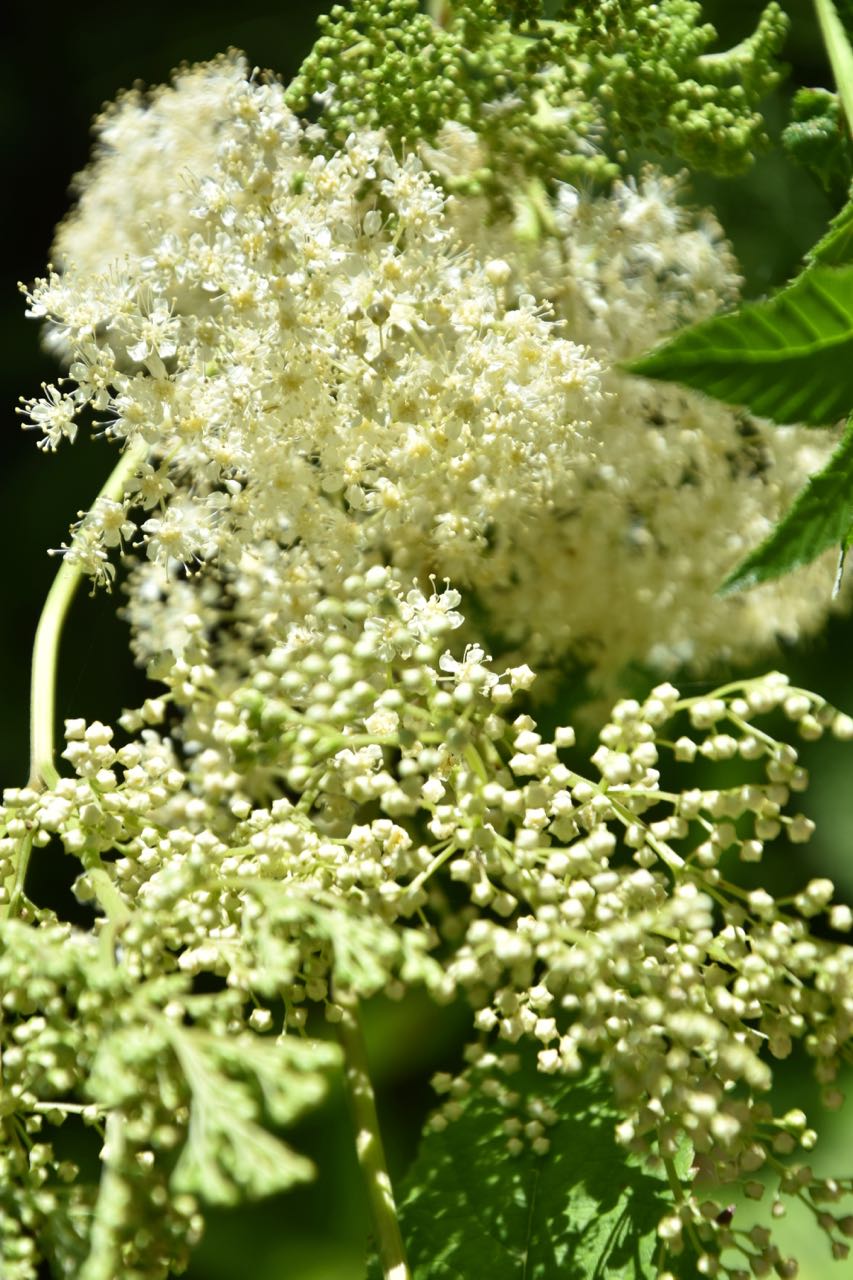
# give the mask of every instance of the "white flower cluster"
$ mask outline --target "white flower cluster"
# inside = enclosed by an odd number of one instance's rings
[[[35,286],[30,302],[70,361],[70,390],[50,386],[28,409],[48,448],[73,434],[85,406],[116,439],[146,441],[149,453],[123,503],[100,504],[69,552],[97,576],[109,576],[107,549],[138,540],[152,563],[136,573],[131,611],[143,656],[168,660],[189,642],[180,620],[188,614],[206,628],[225,580],[226,610],[265,635],[307,613],[350,572],[388,561],[425,580],[433,571],[474,592],[488,633],[540,664],[568,654],[605,680],[634,660],[664,667],[741,656],[813,628],[825,615],[831,571],[826,563],[739,599],[712,599],[718,581],[764,534],[827,451],[811,432],[768,427],[698,397],[622,375],[613,367],[683,320],[698,318],[735,295],[734,266],[712,218],[683,213],[674,184],[653,175],[604,197],[582,198],[566,187],[557,202],[527,209],[537,228],[491,221],[475,199],[448,198],[411,153],[398,161],[379,134],[352,136],[335,156],[307,158],[303,143],[310,135],[285,108],[280,85],[249,80],[234,56],[181,72],[172,87],[125,97],[101,121],[97,157],[81,181],[81,202],[59,231],[54,253],[61,270]],[[458,130],[425,157],[433,166],[476,164],[476,139]],[[134,505],[144,510],[136,536],[128,517]],[[177,566],[196,573],[188,585]]]
[[[840,1257],[851,1220],[815,1206],[839,1202],[851,1186],[818,1180],[794,1154],[813,1145],[814,1129],[768,1102],[772,1060],[802,1044],[830,1108],[841,1103],[836,1077],[853,1029],[853,949],[824,939],[853,925],[828,880],[813,879],[789,902],[739,885],[736,862],[756,863],[776,836],[805,842],[813,824],[788,807],[807,782],[795,751],[758,723],[767,714],[786,716],[803,738],[853,737],[853,722],[776,674],[689,699],[668,683],[614,708],[587,772],[577,772],[570,726],[548,733],[527,713],[535,663],[574,659],[604,683],[633,661],[668,666],[741,656],[820,622],[833,573],[825,563],[743,598],[713,600],[716,583],[767,529],[826,452],[803,428],[771,428],[691,395],[626,377],[615,365],[673,327],[735,297],[735,273],[714,221],[681,212],[674,184],[651,173],[602,197],[521,198],[515,222],[489,222],[474,198],[449,197],[428,170],[476,163],[476,138],[451,129],[428,154],[397,156],[380,133],[353,134],[337,154],[318,154],[319,134],[289,113],[279,84],[251,78],[237,56],[181,71],[172,87],[126,97],[101,120],[99,150],[55,246],[58,269],[34,286],[29,303],[68,362],[68,376],[28,407],[50,449],[87,418],[130,451],[126,491],[99,498],[66,553],[97,579],[109,580],[115,548],[130,562],[127,610],[135,653],[164,691],[121,719],[127,743],[102,724],[68,721],[64,757],[73,775],[5,793],[0,813],[0,892],[2,947],[23,955],[40,933],[68,997],[49,1013],[55,990],[27,968],[27,991],[8,1004],[16,1077],[2,1105],[29,1134],[48,1103],[128,1116],[123,1154],[108,1136],[100,1204],[112,1224],[91,1279],[135,1268],[141,1255],[126,1206],[164,1192],[164,1160],[185,1199],[169,1232],[197,1233],[195,1194],[224,1201],[282,1186],[281,1146],[263,1147],[257,1097],[281,1123],[317,1096],[327,1048],[301,1037],[322,1016],[340,1022],[348,999],[424,984],[438,1000],[467,994],[480,1038],[467,1060],[500,1093],[508,1043],[533,1043],[543,1081],[598,1061],[613,1083],[624,1147],[667,1163],[688,1139],[697,1172],[660,1234],[673,1255],[689,1240],[711,1268],[731,1249],[758,1275],[789,1264],[728,1220],[723,1203],[734,1182],[758,1198],[768,1174],[781,1196],[807,1196]],[[53,843],[81,863],[76,893],[103,913],[70,968],[60,945],[69,931],[25,898],[27,859]],[[546,1153],[551,1112],[540,1105],[508,1117],[508,1147]],[[739,781],[706,790],[678,782],[678,769],[695,759],[739,763]],[[224,1119],[198,1134],[211,1097],[230,1099],[233,1123],[268,1155],[256,1168]],[[90,1005],[113,1056],[87,1050],[76,1030],[89,985],[111,996]],[[17,1220],[8,1231],[29,1250],[13,1280],[33,1280],[39,1255]],[[166,1275],[175,1241],[153,1242],[147,1275]],[[80,1042],[74,1060],[46,1059],[47,1034]],[[447,1122],[470,1077],[462,1073],[436,1123]],[[20,1159],[8,1176],[33,1181]],[[295,1156],[285,1177],[306,1176]]]

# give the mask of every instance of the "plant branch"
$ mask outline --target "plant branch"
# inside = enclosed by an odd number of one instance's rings
[[[30,711],[30,771],[27,785],[38,790],[55,784],[59,776],[54,763],[55,697],[59,642],[66,617],[83,573],[79,565],[65,558],[48,593],[37,627],[33,651]],[[94,502],[103,498],[115,501],[121,499],[130,478],[147,453],[147,442],[139,440],[126,448]],[[76,537],[82,537],[82,528]]]
[[[33,833],[30,832],[18,842],[15,859],[15,869],[14,874],[7,883],[11,885],[9,904],[4,908],[0,908],[0,916],[5,915],[10,918],[18,915],[23,901],[26,878],[33,845]]]
[[[358,1002],[356,997],[338,992],[335,999],[342,1011],[337,1033],[344,1053],[344,1080],[355,1132],[357,1157],[366,1182],[370,1206],[384,1280],[411,1280],[391,1183],[387,1170],[363,1034],[358,1013]]]
[[[79,1273],[79,1280],[110,1280],[119,1274],[121,1232],[130,1212],[130,1192],[122,1170],[126,1155],[125,1117],[119,1110],[113,1110],[107,1116],[105,1140],[101,1156],[103,1166],[98,1195],[91,1224],[89,1254]]]

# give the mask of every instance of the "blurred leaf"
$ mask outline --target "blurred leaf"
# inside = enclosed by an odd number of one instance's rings
[[[630,372],[646,377],[680,382],[730,404],[742,405],[779,423],[803,422],[809,425],[829,425],[847,414],[853,405],[853,266],[834,268],[818,266],[808,270],[769,300],[744,306],[732,314],[715,317],[684,330],[654,352],[627,366]]]
[[[726,592],[749,587],[774,578],[812,561],[823,551],[836,544],[845,549],[853,527],[853,417],[850,418],[839,446],[823,470],[810,478],[790,509],[763,543],[744,560],[724,582],[722,590]]]
[[[816,14],[832,69],[840,99],[849,125],[853,118],[853,52],[845,25],[833,0],[814,0]],[[843,1],[846,10],[850,7]]]
[[[610,1088],[596,1072],[575,1080],[540,1074],[533,1063],[506,1078],[507,1090],[491,1096],[475,1084],[463,1102],[463,1113],[440,1131],[427,1130],[416,1162],[403,1184],[401,1219],[414,1280],[470,1280],[483,1275],[495,1280],[635,1280],[656,1275],[660,1246],[655,1227],[672,1204],[667,1182],[648,1173],[616,1141],[613,1130],[618,1118],[609,1103]],[[506,1121],[517,1119],[527,1124],[543,1107],[553,1109],[559,1119],[544,1129],[550,1144],[547,1154],[536,1155],[527,1138],[519,1155],[508,1152]],[[381,1275],[375,1258],[367,1270],[371,1280]]]
[[[399,931],[370,911],[356,909],[352,904],[343,905],[322,895],[296,892],[291,886],[274,881],[246,880],[242,887],[246,893],[263,904],[263,910],[246,912],[243,923],[244,931],[258,959],[257,989],[274,995],[281,985],[292,980],[299,953],[293,942],[293,931],[296,926],[301,936],[309,935],[332,950],[334,975],[337,982],[366,998],[384,989],[391,973],[399,973],[403,980],[411,983],[439,979],[441,971],[437,961],[426,953],[423,935],[413,930]]]
[[[171,1028],[169,1038],[191,1092],[188,1136],[171,1179],[175,1190],[198,1194],[210,1203],[232,1204],[244,1197],[263,1197],[313,1177],[315,1166],[257,1123],[262,1109],[278,1124],[289,1121],[325,1096],[325,1080],[321,1072],[339,1061],[335,1045],[292,1037],[272,1043],[246,1033],[229,1039],[193,1029]],[[258,1092],[263,1100],[263,1108],[259,1105]]]
[[[789,155],[813,174],[827,193],[842,198],[849,187],[853,169],[853,153],[850,136],[837,94],[822,88],[802,88],[795,94],[791,109],[792,119],[782,134],[782,143]]]

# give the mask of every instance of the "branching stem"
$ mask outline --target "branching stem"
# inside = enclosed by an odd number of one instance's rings
[[[371,1213],[384,1280],[411,1280],[390,1179],[387,1169],[364,1040],[359,1017],[357,998],[337,992],[336,1002],[342,1010],[342,1017],[338,1025],[338,1035],[344,1054],[344,1080],[355,1133],[357,1158],[366,1183]]]
[[[65,558],[48,593],[37,627],[33,652],[30,709],[30,769],[28,786],[38,789],[56,784],[59,776],[54,763],[55,699],[58,652],[62,629],[70,606],[83,573],[79,565]],[[125,449],[95,501],[104,498],[117,502],[123,495],[128,482],[148,451],[147,442],[139,440]]]

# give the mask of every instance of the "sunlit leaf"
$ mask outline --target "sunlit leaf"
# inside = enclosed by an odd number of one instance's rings
[[[314,1166],[266,1129],[262,1123],[264,1114],[279,1123],[288,1122],[321,1099],[326,1089],[322,1072],[339,1060],[335,1045],[292,1037],[277,1044],[246,1034],[228,1039],[189,1029],[175,1028],[169,1037],[191,1093],[188,1135],[171,1180],[175,1190],[197,1193],[210,1203],[231,1204],[245,1198],[257,1198],[282,1190],[313,1177]]]
[[[401,1221],[415,1280],[469,1280],[482,1276],[498,1280],[640,1280],[656,1275],[661,1250],[655,1227],[673,1204],[667,1182],[643,1170],[614,1139],[617,1117],[609,1102],[609,1087],[595,1072],[576,1080],[541,1075],[532,1063],[505,1080],[513,1102],[474,1087],[463,1103],[462,1114],[441,1131],[427,1130],[415,1163],[402,1188]],[[543,1106],[557,1114],[556,1123],[543,1125],[550,1149],[537,1155],[524,1133],[521,1153],[513,1155],[507,1147],[509,1133],[541,1114]],[[381,1275],[374,1259],[368,1272],[372,1280]]]
[[[853,406],[853,266],[833,268],[817,265],[767,301],[746,305],[734,313],[713,318],[680,332],[666,344],[629,366],[631,372],[647,377],[679,382],[730,404],[742,405],[779,423],[802,422],[811,425],[829,425],[847,414]]]
[[[813,560],[822,552],[833,545],[845,546],[853,526],[853,419],[851,417],[838,448],[823,469],[810,478],[790,509],[773,530],[769,537],[739,565],[723,584],[723,592],[741,589],[772,579]]]

